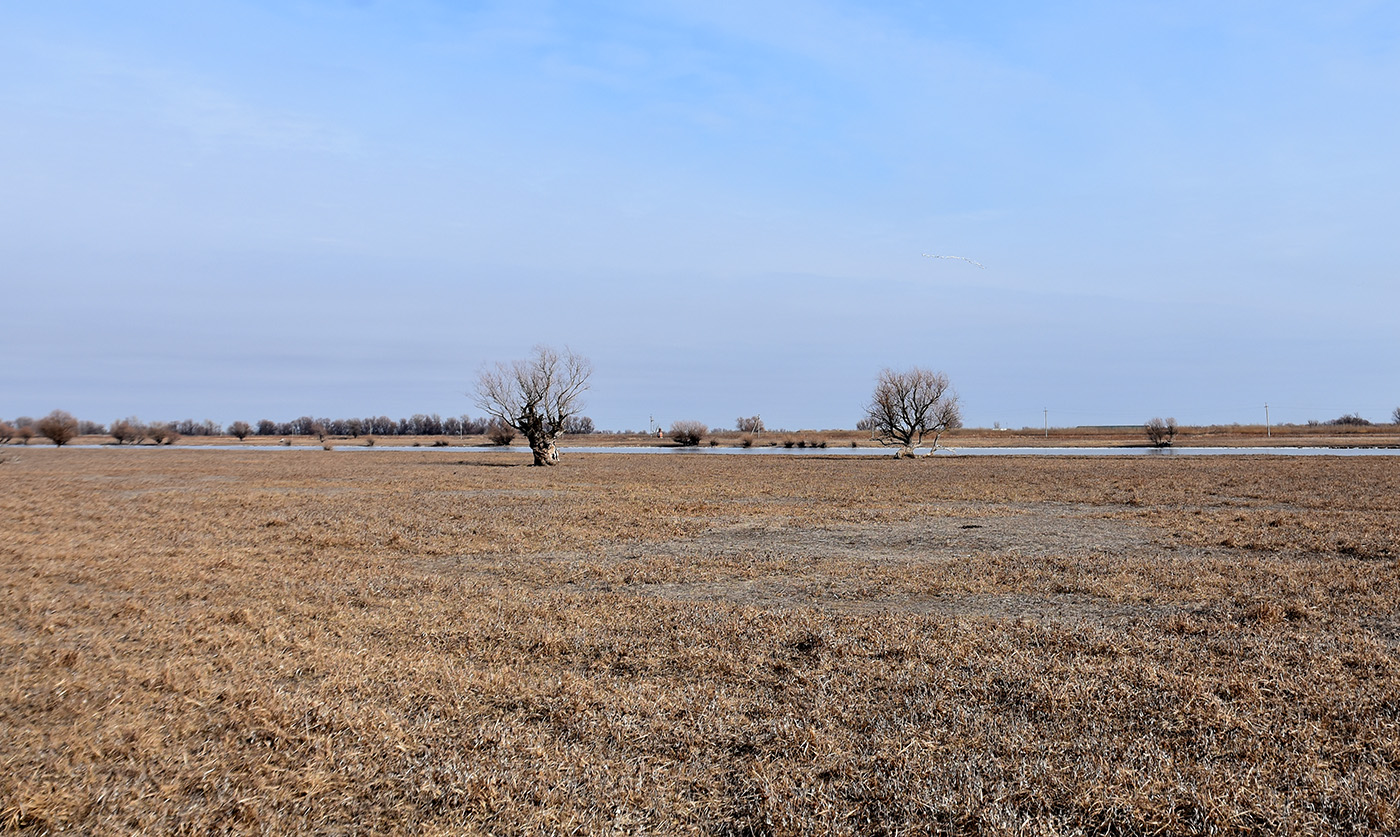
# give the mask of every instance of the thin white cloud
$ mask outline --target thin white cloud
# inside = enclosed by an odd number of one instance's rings
[[[363,154],[365,143],[356,133],[314,115],[260,103],[211,79],[120,54],[66,44],[30,43],[28,60],[33,76],[16,85],[26,91],[26,106],[80,113],[84,111],[117,114],[124,120],[162,126],[186,137],[204,151],[221,148],[248,147],[353,157]]]

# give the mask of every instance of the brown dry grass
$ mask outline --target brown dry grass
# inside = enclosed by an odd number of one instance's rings
[[[521,468],[518,453],[19,449],[0,464],[0,830],[105,833],[929,833],[1396,833],[1400,826],[1400,470],[1392,459],[877,459],[573,456],[556,469]]]

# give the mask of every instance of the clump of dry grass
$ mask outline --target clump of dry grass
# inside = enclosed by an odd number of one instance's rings
[[[228,831],[476,833],[560,832],[843,833],[1385,833],[1400,830],[1400,673],[1395,468],[1381,460],[880,460],[574,456],[558,469],[517,468],[512,454],[249,452],[41,451],[7,464],[0,509],[0,708],[0,828],[34,834]]]

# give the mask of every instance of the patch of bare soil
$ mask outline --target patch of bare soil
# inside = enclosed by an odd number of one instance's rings
[[[962,619],[1004,619],[1062,623],[1093,622],[1103,626],[1135,624],[1179,610],[1178,606],[1090,593],[1060,584],[1041,593],[965,589],[953,584],[924,583],[912,586],[898,582],[911,577],[957,579],[959,564],[994,557],[1075,564],[1075,556],[1137,555],[1146,560],[1178,547],[1162,545],[1151,528],[1136,521],[1103,519],[1093,508],[1079,506],[1002,508],[991,514],[982,504],[958,504],[915,519],[826,526],[743,521],[713,527],[695,536],[641,545],[611,546],[596,554],[558,553],[535,556],[542,562],[610,567],[614,572],[594,572],[539,587],[541,591],[621,594],[675,601],[701,601],[770,609],[805,608],[848,613],[892,612]],[[451,568],[461,573],[494,575],[495,560],[478,557],[434,559],[431,572]],[[658,564],[676,568],[665,578],[655,576]],[[886,584],[876,583],[881,575],[889,575]]]

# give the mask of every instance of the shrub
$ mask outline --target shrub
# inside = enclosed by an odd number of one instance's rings
[[[1370,426],[1372,422],[1356,414],[1347,414],[1327,422],[1328,425],[1339,426]]]
[[[111,425],[110,434],[116,441],[118,445],[128,443],[139,444],[147,435],[147,428],[136,417],[131,417],[115,421]]]
[[[708,431],[708,427],[701,422],[688,420],[680,420],[672,423],[669,434],[674,441],[683,446],[697,446],[702,438]]]
[[[751,448],[754,443],[754,438],[751,436],[745,436],[741,441],[741,446],[744,448]]]
[[[0,445],[6,444],[11,441],[15,434],[15,428],[7,422],[0,421]]]
[[[1177,431],[1177,424],[1174,418],[1164,420],[1159,417],[1154,417],[1144,425],[1150,444],[1159,447],[1171,446]]]
[[[1391,416],[1392,424],[1400,425],[1400,406],[1396,407]]]
[[[147,431],[147,435],[151,438],[156,445],[166,444],[168,445],[172,444],[180,438],[180,435],[170,424],[158,423],[150,425]]]
[[[498,446],[507,446],[515,439],[517,432],[515,428],[498,419],[493,419],[487,424],[486,435],[491,442]]]
[[[35,428],[29,425],[19,425],[15,432],[20,439],[22,444],[27,446],[29,442],[36,434]]]
[[[78,420],[65,411],[55,410],[38,422],[38,432],[60,447],[68,442],[78,434],[79,426]]]

